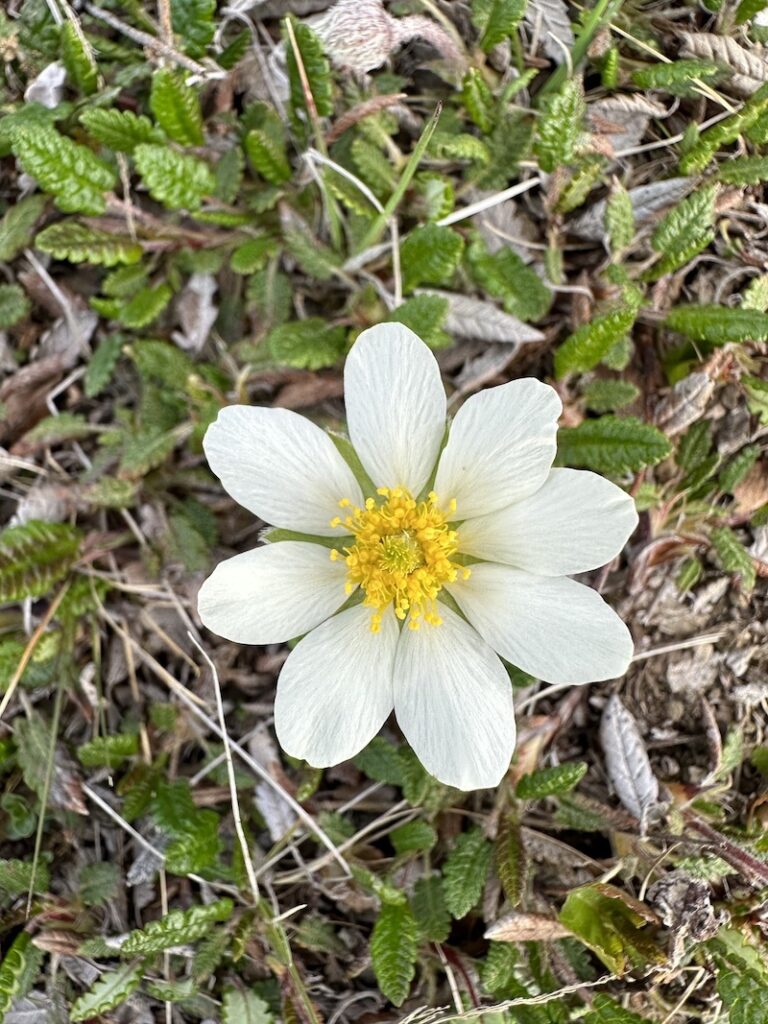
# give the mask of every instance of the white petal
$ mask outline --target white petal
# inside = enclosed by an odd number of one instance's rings
[[[480,558],[506,563],[539,575],[562,576],[583,572],[606,564],[618,554],[637,525],[638,517],[632,497],[611,482],[591,472],[567,469],[553,469],[541,489],[520,502],[490,514],[469,520],[459,530],[460,551]]]
[[[370,632],[371,609],[358,604],[333,617],[302,639],[289,656],[279,677],[274,709],[276,731],[280,744],[292,756],[303,758],[316,768],[335,765],[354,756],[371,740],[381,727],[393,708],[392,675],[398,632],[397,620],[391,611],[383,616],[379,633]]]
[[[330,527],[330,520],[338,514],[338,501],[348,497],[356,506],[362,503],[361,491],[351,471],[326,433],[307,419],[289,410],[247,406],[229,406],[221,410],[216,421],[208,428],[204,440],[204,450],[210,466],[230,495],[240,504],[265,521],[275,526],[325,536],[335,535],[338,531]]]
[[[315,544],[287,541],[268,545],[242,553],[220,563],[203,584],[198,594],[198,612],[203,623],[214,632],[234,642],[260,645],[283,642],[302,635],[321,623],[341,607],[347,599],[344,587],[346,567],[343,561],[331,562],[329,549]]]
[[[406,627],[401,631],[395,664],[395,712],[404,735],[427,770],[445,784],[464,790],[494,787],[499,783],[510,763],[516,736],[512,690],[508,675],[498,657],[473,629],[449,608],[441,605],[442,626],[423,625],[416,631]]]
[[[441,500],[457,499],[457,520],[486,514],[521,500],[539,489],[546,479],[555,455],[557,422],[562,406],[556,392],[549,386],[531,378],[526,378],[480,392],[467,400],[458,412],[451,426],[447,443],[440,457],[434,488]]]
[[[474,565],[469,580],[450,585],[449,589],[473,626],[500,655],[519,668],[549,683],[581,683],[617,678],[625,673],[633,652],[632,639],[624,623],[594,590],[567,578],[540,577],[502,565],[485,563]]]
[[[446,417],[446,400],[437,362],[425,343],[401,323],[380,324],[363,332],[353,345],[345,364],[345,397],[350,438],[365,468],[378,487],[406,487],[415,496],[421,491],[433,470],[444,434]]]

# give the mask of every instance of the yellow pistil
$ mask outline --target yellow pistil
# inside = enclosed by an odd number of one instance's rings
[[[333,560],[344,557],[348,569],[346,589],[349,594],[359,585],[365,594],[363,604],[373,609],[371,630],[378,633],[384,611],[391,603],[398,619],[404,620],[410,611],[409,628],[418,629],[422,621],[435,626],[442,622],[438,609],[437,597],[443,585],[455,581],[460,572],[467,579],[470,570],[450,560],[458,545],[457,532],[446,521],[455,511],[456,501],[449,502],[446,509],[440,509],[436,493],[431,492],[425,501],[418,502],[403,488],[380,488],[377,492],[380,499],[368,498],[363,508],[352,508],[348,498],[338,502],[341,508],[350,509],[349,514],[333,519],[331,525],[344,528],[355,537],[355,543],[341,552],[335,550],[330,553]]]

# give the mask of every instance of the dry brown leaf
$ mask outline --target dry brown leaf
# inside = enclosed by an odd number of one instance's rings
[[[680,433],[703,416],[715,387],[714,382],[706,372],[696,372],[690,374],[676,384],[656,409],[655,420],[657,426],[670,437]]]
[[[484,934],[484,938],[499,942],[550,941],[570,936],[572,932],[558,921],[540,914],[513,912],[503,917],[490,926]]]

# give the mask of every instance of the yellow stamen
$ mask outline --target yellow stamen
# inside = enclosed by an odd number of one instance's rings
[[[348,571],[346,585],[347,594],[358,584],[365,594],[363,603],[374,610],[371,621],[371,631],[379,632],[384,611],[391,604],[398,619],[405,620],[410,613],[409,628],[418,629],[423,621],[432,626],[440,625],[442,621],[438,610],[437,597],[444,584],[455,581],[460,573],[465,580],[470,570],[450,560],[458,546],[457,532],[445,521],[455,510],[455,501],[449,502],[445,510],[441,509],[437,495],[432,491],[425,501],[418,502],[403,488],[378,488],[377,493],[381,501],[368,497],[363,508],[353,508],[343,521],[334,520],[332,525],[343,525],[355,538],[354,544],[343,550]],[[338,503],[343,508],[351,507],[351,503],[346,499]],[[339,552],[332,552],[332,559],[340,557]]]

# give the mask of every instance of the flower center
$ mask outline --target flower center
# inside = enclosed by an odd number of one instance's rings
[[[438,609],[437,596],[445,583],[453,582],[460,572],[467,579],[470,570],[450,560],[458,546],[457,532],[445,521],[455,510],[455,502],[450,502],[445,511],[440,508],[436,494],[431,491],[426,500],[418,502],[403,488],[380,488],[377,492],[379,499],[367,498],[364,508],[353,508],[348,498],[338,502],[341,508],[351,510],[343,517],[336,517],[330,525],[345,528],[356,540],[350,547],[330,552],[332,560],[344,557],[348,570],[345,590],[350,594],[358,584],[365,594],[363,603],[374,610],[371,620],[371,631],[379,631],[383,612],[391,603],[398,618],[403,621],[410,611],[409,628],[418,629],[422,621],[436,626],[442,622]]]

